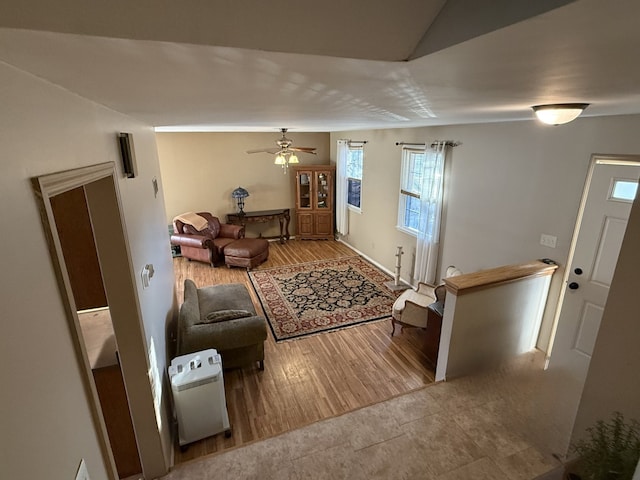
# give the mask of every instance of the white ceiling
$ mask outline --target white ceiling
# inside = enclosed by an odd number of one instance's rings
[[[275,131],[282,126],[299,131],[328,131],[406,127],[532,119],[531,105],[561,102],[590,102],[585,116],[640,113],[640,24],[639,0],[398,0],[391,2],[364,0],[289,0],[251,1],[185,0],[171,3],[154,0],[90,2],[79,0],[25,0],[0,7],[0,60],[154,126],[184,127],[188,130],[241,131]]]

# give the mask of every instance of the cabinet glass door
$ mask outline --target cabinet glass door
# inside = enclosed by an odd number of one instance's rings
[[[330,207],[329,202],[329,181],[327,173],[323,172],[318,172],[316,178],[316,203],[316,207],[319,209],[325,209]]]
[[[311,187],[310,174],[307,172],[299,172],[298,175],[298,204],[299,208],[311,208]]]

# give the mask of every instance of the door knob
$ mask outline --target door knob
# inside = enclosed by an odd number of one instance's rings
[[[569,289],[575,290],[579,288],[579,284],[575,282],[572,282],[568,285]]]

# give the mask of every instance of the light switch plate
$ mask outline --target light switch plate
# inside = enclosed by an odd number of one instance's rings
[[[83,459],[82,458],[76,475],[76,480],[90,480],[90,479],[86,465],[85,460]]]
[[[558,237],[546,234],[542,234],[540,240],[540,244],[551,248],[556,248],[557,238]]]

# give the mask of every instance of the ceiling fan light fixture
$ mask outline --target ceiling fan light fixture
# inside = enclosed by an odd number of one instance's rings
[[[550,125],[559,125],[568,123],[574,120],[590,105],[586,103],[570,103],[566,104],[550,104],[533,106],[532,108],[539,120],[544,123]]]
[[[303,153],[315,155],[316,147],[292,147],[293,141],[285,136],[287,129],[282,127],[281,131],[282,137],[275,142],[278,148],[274,149],[273,148],[265,149],[247,150],[248,154],[262,152],[274,155],[274,164],[282,167],[285,174],[287,173],[289,164],[298,164],[301,162],[295,152],[299,151]]]

